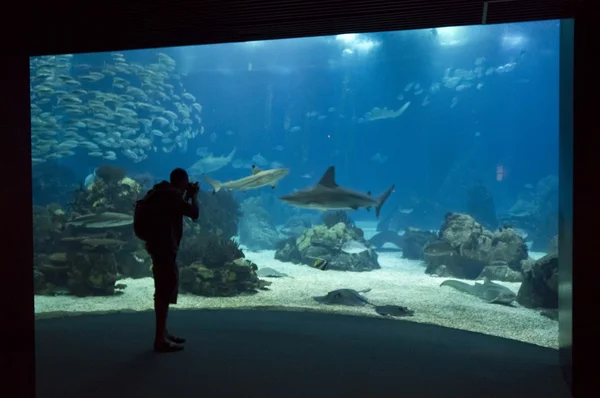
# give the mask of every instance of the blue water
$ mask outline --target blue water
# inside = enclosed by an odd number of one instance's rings
[[[382,288],[373,287],[382,300],[415,307],[422,320],[448,326],[446,315],[436,318],[420,294],[441,297],[435,307],[445,314],[456,310],[456,302],[469,307],[472,302],[440,290],[436,280],[425,274],[424,248],[394,233],[385,247],[368,241],[380,232],[410,232],[433,241],[448,212],[468,213],[491,232],[514,226],[511,256],[527,244],[532,261],[551,251],[558,224],[559,21],[433,29],[201,46],[44,57],[31,59],[31,100],[36,312],[131,308],[142,310],[151,305],[151,261],[142,242],[131,231],[133,204],[155,183],[167,178],[175,167],[185,168],[201,185],[201,219],[186,223],[177,261],[187,276],[181,286],[187,308],[238,305],[223,296],[222,286],[249,287],[237,278],[253,274],[199,273],[203,266],[230,267],[233,259],[224,260],[220,254],[240,256],[230,239],[241,243],[247,258],[260,268],[274,267],[294,277],[285,290],[277,282],[248,305],[317,306],[308,295],[321,295],[341,287],[362,289],[369,283],[383,283]],[[328,224],[319,210],[304,210],[278,200],[282,196],[315,185],[330,166],[334,166],[337,185],[377,197],[392,185],[396,186],[377,218],[374,210],[362,208],[347,213],[366,239],[382,258],[355,264],[334,246],[327,248],[332,272],[314,268],[310,251],[298,265],[286,247],[309,227]],[[466,329],[488,333],[498,321],[498,335],[555,347],[555,324],[535,310],[508,307],[491,311],[475,325],[459,319]],[[227,192],[214,195],[201,174],[192,167],[198,161],[228,156],[235,150],[233,157],[206,173],[214,180],[231,181],[251,175],[251,167],[290,169],[276,185],[232,193],[245,213],[236,217],[236,205]],[[116,296],[109,301],[86,301],[64,296]],[[521,282],[499,275],[500,280],[517,293]],[[121,172],[142,185],[118,177],[117,184],[107,182]],[[115,283],[131,286],[118,298]],[[524,335],[535,321],[537,335]],[[522,263],[515,261],[512,271],[521,271]],[[251,289],[260,289],[257,275]],[[430,230],[413,232],[409,226]]]
[[[480,181],[492,192],[499,210],[508,210],[527,184],[534,184],[545,176],[558,174],[558,22],[529,23],[355,35],[343,41],[342,36],[160,49],[175,60],[183,88],[194,96],[203,109],[201,115],[204,133],[187,141],[187,150],[176,149],[171,153],[150,152],[144,161],[135,164],[116,150],[117,159],[109,161],[88,156],[85,150],[76,149],[74,155],[34,167],[46,167],[48,163],[57,163],[72,169],[81,182],[100,164],[118,165],[133,173],[150,173],[158,179],[166,178],[173,167],[188,167],[199,159],[195,149],[206,146],[215,156],[224,156],[237,147],[235,159],[250,165],[254,155],[260,154],[270,163],[276,162],[290,168],[291,172],[277,187],[275,194],[284,194],[316,183],[328,165],[335,165],[338,184],[378,194],[393,183],[397,188],[385,207],[390,210],[405,203],[412,197],[438,202],[452,210],[460,210],[465,187],[442,187],[453,167],[462,161],[469,164],[463,184]],[[473,72],[479,65],[484,72],[491,67],[494,72],[459,82],[470,86],[461,91],[444,86],[443,77],[448,69],[451,77],[459,69]],[[363,122],[364,114],[375,107],[397,109],[408,101],[412,102],[401,117]],[[123,52],[127,61],[141,65],[156,62],[157,49]],[[74,55],[72,64],[100,66],[112,59],[109,53]],[[221,180],[237,179],[250,173],[246,168],[235,168],[230,164],[210,175]],[[353,217],[370,221],[375,215],[359,210]],[[109,78],[97,86],[99,90],[112,92]],[[419,84],[424,92],[417,94],[414,88],[404,91],[408,83]],[[512,65],[510,72],[498,73],[498,67]],[[498,166],[504,170],[502,181],[497,180]],[[379,152],[384,162],[371,160]],[[440,84],[439,91],[430,91],[434,84]],[[79,70],[72,67],[72,76]]]

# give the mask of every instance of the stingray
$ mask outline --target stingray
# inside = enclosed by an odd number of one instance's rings
[[[271,277],[275,278],[282,277],[287,277],[288,275],[284,273],[282,273],[272,268],[264,267],[266,268],[262,268],[257,271],[257,276],[264,277]]]
[[[413,316],[415,312],[403,306],[393,305],[383,305],[381,306],[375,306],[374,308],[377,314],[384,316],[393,316],[397,317],[408,316]]]
[[[377,314],[384,316],[393,316],[398,317],[407,316],[411,316],[415,313],[404,306],[388,305],[377,306],[369,301],[362,295],[359,293],[367,293],[372,289],[367,289],[359,291],[351,289],[338,289],[329,292],[327,295],[323,296],[314,297],[314,300],[320,303],[331,305],[358,306],[363,306],[368,305],[374,308]]]
[[[489,303],[492,303],[506,305],[510,305],[515,301],[517,296],[513,291],[502,285],[493,282],[486,277],[483,283],[476,283],[473,285],[457,280],[447,280],[441,283],[440,286],[449,286],[459,291],[479,298]]]
[[[359,291],[351,289],[339,289],[331,291],[324,296],[313,297],[315,300],[320,303],[331,305],[359,306],[363,306],[367,304],[370,304],[366,298],[359,293],[365,293],[370,291],[372,289],[367,289]]]

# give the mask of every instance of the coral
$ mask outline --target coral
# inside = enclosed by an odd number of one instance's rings
[[[328,262],[328,269],[361,272],[380,268],[377,259],[377,255],[369,242],[364,239],[362,229],[351,227],[341,222],[329,228],[320,225],[307,230],[299,238],[291,238],[278,242],[278,249],[275,254],[275,258],[281,261],[306,264],[310,266],[314,265],[316,259]],[[368,249],[360,253],[352,254],[345,253],[340,249],[343,243],[354,240],[364,244]]]
[[[263,289],[271,283],[258,279],[256,273],[257,265],[243,258],[240,258],[224,264],[219,269],[211,269],[200,262],[196,262],[188,266],[181,269],[180,278],[180,282],[182,290],[194,294],[204,296],[228,297],[237,295],[243,293],[256,293],[257,289]]]
[[[125,178],[126,174],[125,170],[123,168],[115,166],[103,165],[96,169],[95,173],[97,177],[105,183],[109,185],[113,184],[117,184],[117,183]]]
[[[231,192],[227,191],[221,191],[217,194],[212,194],[212,192],[202,191],[199,193],[200,211],[200,215],[197,223],[202,231],[217,235],[229,239],[237,234],[239,218],[241,216],[240,205]]]
[[[217,268],[222,266],[226,263],[231,262],[237,259],[246,257],[245,256],[238,244],[233,240],[209,233],[203,233],[199,236],[195,237],[187,237],[183,239],[179,250],[178,261],[184,266],[188,266],[195,262],[199,262],[209,268]]]
[[[324,225],[330,228],[337,224],[341,222],[348,226],[353,226],[354,224],[353,220],[350,217],[345,211],[326,211],[323,216],[323,221]]]

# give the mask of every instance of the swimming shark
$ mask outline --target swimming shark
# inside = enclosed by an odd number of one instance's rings
[[[382,206],[394,189],[394,185],[377,198],[370,197],[370,192],[366,194],[338,186],[335,180],[335,166],[330,166],[316,185],[279,198],[280,200],[296,207],[316,209],[320,210],[341,209],[356,210],[359,208],[365,208],[369,211],[371,207],[375,207],[376,215],[378,218]]]
[[[441,283],[440,287],[443,286],[449,286],[459,291],[472,295],[490,303],[509,305],[516,300],[516,294],[505,286],[492,282],[488,278],[484,278],[484,283],[476,283],[472,285],[456,280],[447,280]]]
[[[220,156],[214,157],[210,155],[203,157],[188,168],[188,173],[191,175],[199,175],[211,172],[216,171],[224,167],[231,162],[236,151],[236,147],[226,156]]]
[[[133,216],[125,214],[112,212],[101,212],[99,213],[89,214],[77,217],[68,221],[66,224],[81,227],[94,229],[95,228],[107,228],[124,226],[133,224]]]
[[[265,170],[261,170],[257,165],[252,165],[252,174],[243,178],[226,182],[222,182],[214,180],[207,176],[204,176],[205,181],[213,188],[213,193],[219,192],[221,189],[240,190],[244,192],[250,189],[259,188],[265,186],[270,186],[274,189],[277,182],[289,173],[289,169],[285,168],[280,168]]]

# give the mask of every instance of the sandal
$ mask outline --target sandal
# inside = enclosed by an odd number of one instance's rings
[[[183,350],[184,348],[183,346],[169,342],[163,342],[161,343],[155,343],[154,346],[154,351],[159,353],[163,353],[176,352]]]
[[[181,344],[185,343],[186,339],[185,338],[177,337],[172,335],[168,335],[167,338],[170,341],[177,344]]]

